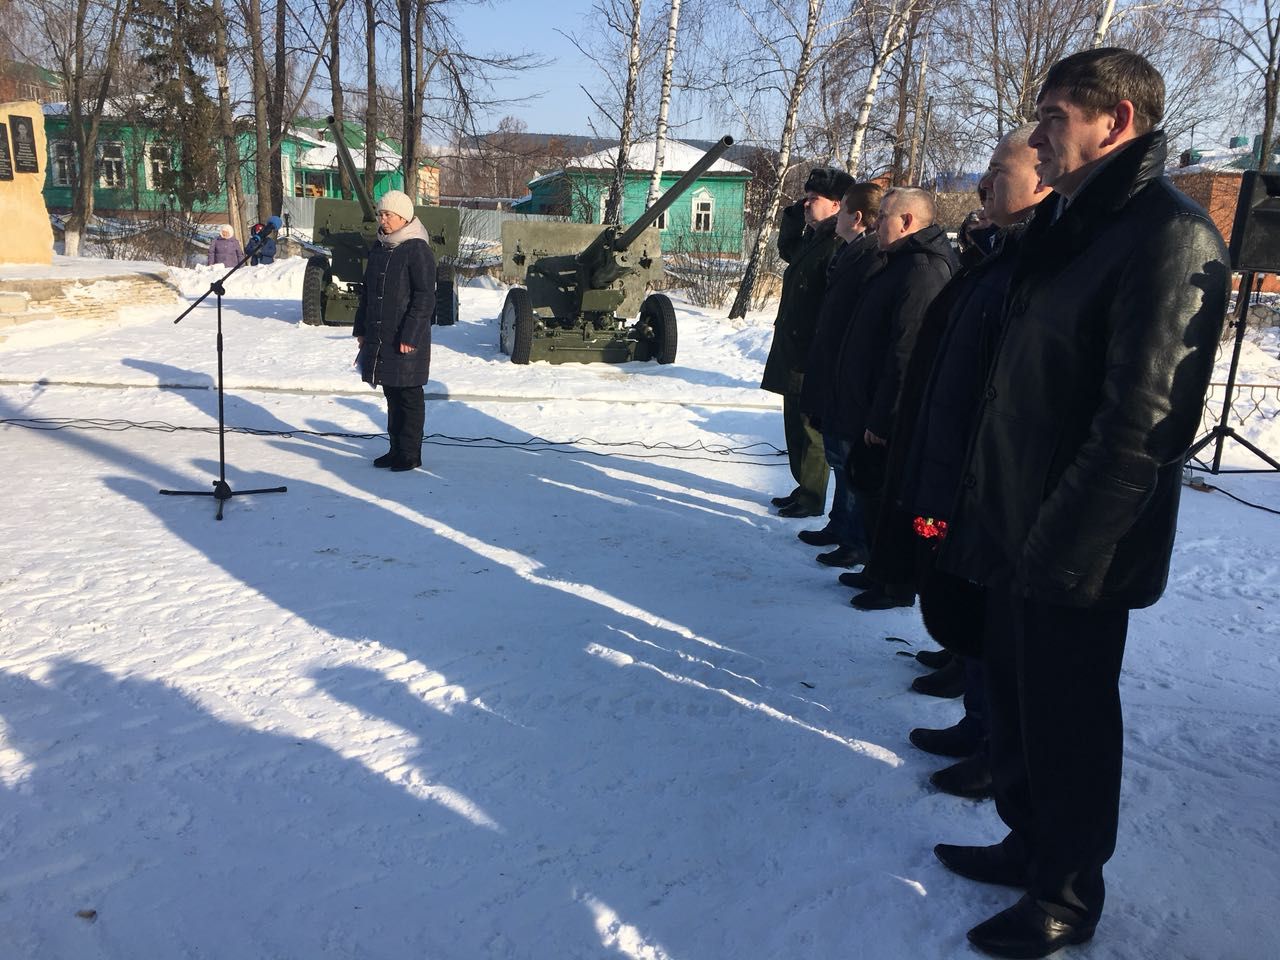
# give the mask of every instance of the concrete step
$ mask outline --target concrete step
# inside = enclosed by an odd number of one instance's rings
[[[27,308],[28,299],[26,295],[22,293],[0,291],[0,314],[14,314],[24,312]]]
[[[39,320],[51,319],[58,315],[53,312],[49,311],[28,311],[21,313],[6,313],[0,312],[0,328],[8,327]]]

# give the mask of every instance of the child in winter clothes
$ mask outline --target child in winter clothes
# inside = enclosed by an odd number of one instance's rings
[[[251,236],[246,243],[245,250],[251,257],[250,264],[254,266],[261,264],[268,265],[273,263],[276,250],[276,241],[273,236],[265,234],[266,226],[262,223],[258,223],[253,226]]]

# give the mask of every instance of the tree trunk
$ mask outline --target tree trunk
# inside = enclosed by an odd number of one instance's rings
[[[897,87],[897,114],[895,122],[890,174],[891,185],[901,185],[907,182],[907,160],[909,152],[907,141],[907,121],[911,96],[911,70],[913,34],[909,32],[902,48],[902,55]]]
[[[219,125],[223,151],[225,183],[228,201],[228,220],[237,237],[245,237],[242,209],[243,205],[238,144],[235,135],[231,103],[228,63],[229,59],[225,13],[223,0],[211,0],[215,24],[215,47],[214,60],[215,76],[218,89]]]
[[[276,0],[274,84],[271,92],[269,116],[270,126],[269,134],[271,146],[270,167],[270,213],[279,215],[283,207],[283,172],[282,149],[284,134],[284,118],[287,89],[288,66],[286,58],[285,37],[287,4],[285,0]]]
[[[661,181],[665,159],[665,148],[673,69],[680,12],[681,0],[671,0],[671,5],[661,82],[661,89],[655,137],[655,162],[648,195],[645,206],[646,210],[656,202],[661,192]]]
[[[770,192],[766,215],[761,218],[761,226],[753,243],[744,273],[729,314],[730,319],[743,318],[750,307],[760,263],[765,245],[769,240],[770,227],[777,219],[786,173],[790,165],[790,155],[797,125],[800,105],[812,66],[813,47],[824,0],[809,0],[806,27],[789,97],[779,149],[775,166],[775,184]]]
[[[920,156],[920,142],[922,119],[922,109],[924,105],[925,82],[928,63],[928,51],[927,46],[922,56],[916,91],[913,118],[911,146],[907,172],[907,182],[913,184],[919,184],[921,179],[920,172],[917,166],[917,161]]]
[[[376,172],[377,142],[379,130],[377,100],[376,28],[377,22],[374,0],[365,0],[366,64],[365,152],[365,161],[363,175],[363,183],[366,194],[372,197]]]
[[[642,24],[641,19],[643,0],[630,0],[632,11],[628,60],[628,72],[622,107],[618,153],[602,219],[603,223],[619,224],[621,220],[626,171],[631,139],[640,69],[641,50],[640,37]]]
[[[252,90],[254,101],[255,141],[255,184],[257,196],[257,219],[264,223],[271,215],[270,200],[271,186],[270,163],[270,140],[268,112],[267,70],[265,62],[261,9],[261,0],[249,0],[249,15],[248,22],[249,42],[252,49]]]
[[[1092,48],[1097,48],[1103,45],[1115,8],[1115,0],[1102,0],[1095,22],[1095,28],[1092,43]]]
[[[416,74],[414,52],[414,20],[413,16],[414,0],[398,0],[400,23],[401,84],[403,121],[402,126],[402,167],[405,192],[413,197],[413,191],[416,187],[416,159],[414,155],[417,138],[417,109]]]
[[[112,33],[106,46],[100,71],[91,72],[86,60],[87,43],[84,36],[88,15],[88,0],[78,0],[71,41],[63,58],[63,83],[68,105],[68,131],[76,153],[72,191],[72,208],[64,227],[64,256],[79,256],[82,235],[94,211],[94,188],[96,181],[96,148],[101,119],[120,58],[124,36],[134,12],[134,0],[117,0],[111,20]]]
[[[872,66],[856,122],[852,141],[846,161],[846,169],[852,176],[856,177],[870,116],[881,74],[890,57],[902,42],[913,0],[906,0],[908,6],[900,12],[898,8],[898,0],[894,0],[889,12],[881,42]]]
[[[331,18],[336,24],[330,35],[329,69],[331,92],[331,109],[339,130],[344,130],[344,97],[341,82],[341,45],[339,39],[339,32],[336,28],[339,0],[330,0],[329,9]],[[349,181],[343,164],[338,164],[339,193],[342,199],[352,199],[352,185]]]

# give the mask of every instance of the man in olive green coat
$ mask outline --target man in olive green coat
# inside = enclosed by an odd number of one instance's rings
[[[822,437],[800,410],[800,396],[806,362],[825,291],[828,265],[842,242],[835,233],[836,219],[842,197],[854,181],[847,173],[832,167],[813,168],[804,186],[804,199],[784,209],[779,229],[778,248],[782,259],[787,262],[773,338],[762,381],[762,389],[782,395],[784,430],[790,468],[796,485],[789,495],[772,499],[781,517],[809,517],[823,514],[829,470],[824,456]]]

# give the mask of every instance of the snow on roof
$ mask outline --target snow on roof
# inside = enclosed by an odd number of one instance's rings
[[[706,152],[679,140],[668,139],[665,143],[663,173],[684,173],[693,167]],[[583,170],[613,170],[617,155],[616,145],[573,160],[565,168],[549,172],[530,181],[530,186],[563,173],[564,169]],[[636,171],[651,171],[655,164],[656,140],[650,139],[632,143],[627,156],[627,168]],[[720,158],[707,170],[707,174],[721,174],[751,176],[750,171],[739,165]]]
[[[1176,157],[1173,166],[1167,169],[1169,175],[1174,176],[1208,172],[1241,173],[1246,170],[1255,168],[1252,147],[1233,147],[1211,146],[1204,148],[1193,148],[1192,152],[1199,155],[1198,162],[1185,166],[1178,166]],[[1280,155],[1274,155],[1272,164],[1273,168],[1280,164]]]
[[[298,165],[306,168],[321,169],[336,168],[338,164],[337,149],[333,143],[321,143],[302,152],[298,159]],[[379,171],[392,171],[400,168],[400,156],[388,148],[386,144],[379,140],[377,147],[375,169]],[[353,162],[358,170],[364,170],[364,150],[352,153]]]

